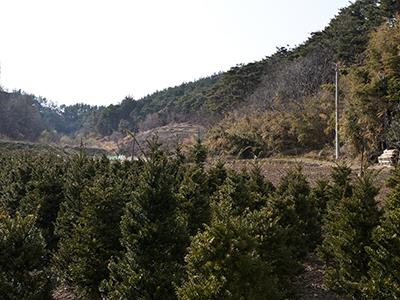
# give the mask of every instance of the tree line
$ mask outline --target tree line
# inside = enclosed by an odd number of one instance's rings
[[[250,106],[225,116],[223,120],[211,128],[208,133],[207,144],[214,153],[225,153],[241,157],[268,156],[275,153],[299,153],[331,147],[334,139],[335,118],[334,105],[334,86],[328,76],[333,76],[333,60],[320,53],[318,56],[311,55],[309,65],[303,57],[294,59],[287,70],[281,68],[271,77],[266,77],[249,100]],[[342,61],[340,65],[340,94],[340,118],[339,122],[341,142],[349,156],[364,153],[372,161],[386,148],[399,147],[399,104],[400,94],[399,75],[400,69],[398,47],[400,39],[399,15],[390,18],[386,18],[380,26],[374,28],[366,37],[362,52],[357,57],[357,63]],[[379,20],[377,10],[382,8],[373,6],[370,14]],[[325,81],[313,82],[316,78],[323,79],[326,75]],[[321,71],[314,68],[321,66]],[[361,1],[354,4],[361,5]],[[258,109],[263,105],[263,109]]]
[[[0,136],[17,140],[34,141],[59,142],[63,136],[70,136],[83,135],[95,131],[94,124],[97,115],[102,111],[103,107],[92,106],[85,104],[77,104],[68,106],[64,105],[59,106],[50,101],[45,98],[19,91],[8,92],[0,89]]]
[[[142,131],[176,122],[189,122],[204,125],[211,129],[209,143],[212,151],[247,157],[251,151],[254,155],[266,155],[279,152],[288,147],[296,151],[320,150],[333,144],[333,105],[334,62],[341,65],[341,114],[342,141],[355,155],[365,150],[372,158],[384,147],[398,145],[398,107],[398,54],[396,48],[399,42],[398,14],[400,7],[396,0],[358,0],[341,10],[322,31],[313,33],[307,41],[292,49],[280,48],[272,55],[260,61],[234,67],[228,71],[159,91],[137,100],[128,96],[118,104],[105,107],[93,107],[81,104],[57,107],[42,97],[0,92],[0,100],[5,108],[0,113],[4,125],[0,129],[0,133],[13,138],[57,142],[87,135],[109,136],[127,129],[133,132]],[[268,122],[274,123],[274,132],[268,129]],[[246,117],[254,121],[247,125]],[[220,133],[220,128],[224,128],[225,133]],[[274,140],[283,141],[275,145]],[[249,128],[251,133],[243,132]]]

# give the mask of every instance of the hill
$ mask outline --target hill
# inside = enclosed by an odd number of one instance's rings
[[[400,10],[398,0],[358,0],[341,10],[322,31],[313,33],[307,41],[292,49],[278,48],[276,53],[260,61],[234,67],[227,71],[159,91],[140,99],[125,98],[120,104],[99,107],[80,104],[58,107],[46,99],[16,91],[10,93],[0,91],[0,133],[10,138],[20,140],[61,142],[66,140],[76,144],[85,136],[110,137],[127,129],[133,132],[143,132],[167,125],[185,122],[212,129],[206,138],[211,150],[216,153],[222,152],[241,157],[250,157],[254,155],[266,156],[292,149],[301,152],[329,147],[333,139],[333,100],[334,64],[339,63],[341,67],[341,92],[347,107],[341,106],[343,134],[342,143],[357,153],[366,150],[371,153],[396,142],[396,138],[388,138],[390,125],[397,115],[397,109],[392,106],[385,111],[376,113],[388,116],[385,120],[373,118],[374,112],[361,114],[371,116],[367,123],[354,126],[354,111],[345,111],[351,106],[358,106],[357,111],[365,111],[369,105],[355,99],[368,88],[366,82],[360,82],[367,76],[366,65],[380,62],[378,57],[372,58],[370,54],[377,51],[389,52],[393,50],[374,48],[372,36],[378,31],[385,35],[380,26],[391,26],[391,31],[397,31],[396,13]],[[387,85],[381,80],[382,98],[389,92],[392,98],[396,96],[396,84]],[[365,127],[372,128],[365,138],[351,129]],[[397,75],[387,68],[387,75],[395,81]],[[396,36],[393,32],[386,32],[386,36]],[[378,122],[385,123],[383,130]],[[395,50],[396,40],[392,44]]]

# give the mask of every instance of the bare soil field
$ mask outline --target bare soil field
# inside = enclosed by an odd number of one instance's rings
[[[311,186],[315,185],[319,180],[330,180],[330,175],[333,167],[338,164],[331,161],[313,159],[309,158],[294,157],[292,158],[271,158],[252,160],[242,160],[232,159],[226,161],[226,167],[237,171],[250,168],[255,165],[258,165],[262,170],[265,177],[275,185],[279,184],[281,178],[289,171],[299,167],[301,168],[303,173],[306,177]],[[376,184],[380,189],[380,193],[377,200],[381,203],[388,191],[386,184],[387,179],[395,168],[391,167],[384,167],[376,165],[368,167],[376,172]],[[353,177],[360,173],[360,165],[356,162],[345,162],[353,171]]]

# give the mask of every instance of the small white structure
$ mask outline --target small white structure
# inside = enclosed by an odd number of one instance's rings
[[[115,155],[113,156],[108,156],[107,158],[110,160],[115,161],[115,160],[119,161],[123,161],[127,160],[129,161],[133,159],[131,157],[127,157],[124,155]]]
[[[390,149],[392,150],[386,149],[378,158],[378,162],[380,165],[387,166],[393,166],[397,165],[398,160],[399,156],[399,150],[395,149]]]

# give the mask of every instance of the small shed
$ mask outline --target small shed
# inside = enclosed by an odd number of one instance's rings
[[[386,166],[393,166],[397,165],[398,160],[399,156],[399,150],[395,149],[385,149],[383,153],[378,157],[378,161],[379,165]]]

